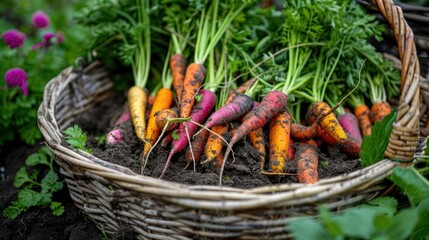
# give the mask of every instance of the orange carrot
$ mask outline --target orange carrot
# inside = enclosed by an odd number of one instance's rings
[[[278,173],[284,173],[285,171],[284,167],[287,160],[287,155],[289,147],[290,139],[290,123],[291,117],[289,111],[285,111],[278,114],[270,120],[269,125],[269,169],[268,167],[269,172]]]
[[[303,125],[298,123],[291,123],[291,127],[290,132],[291,138],[298,141],[307,141],[315,137],[317,132],[318,124],[312,124],[308,126]]]
[[[173,80],[173,87],[175,90],[178,101],[180,103],[183,86],[184,79],[186,68],[186,60],[182,54],[174,54],[170,59],[170,69],[172,74]]]
[[[371,114],[373,122],[373,123],[377,122],[381,122],[384,118],[386,116],[391,113],[391,108],[390,104],[386,101],[382,101],[374,104],[371,108]]]
[[[181,95],[180,112],[180,118],[188,118],[195,103],[195,98],[205,76],[206,71],[205,67],[201,64],[196,63],[192,63],[187,67],[185,76],[183,84],[183,87]]]
[[[168,109],[171,105],[173,101],[173,93],[170,89],[166,88],[161,88],[157,93],[152,107],[147,126],[146,130],[146,134],[145,136],[146,140],[144,146],[143,154],[144,160],[149,152],[152,146],[156,141],[160,134],[162,129],[157,126],[156,121],[156,113],[161,110]]]
[[[354,113],[358,121],[361,132],[363,136],[366,136],[371,135],[372,124],[371,121],[370,114],[370,110],[368,106],[364,104],[362,104],[355,108]]]
[[[139,140],[143,142],[145,141],[146,122],[145,121],[145,111],[147,100],[147,94],[145,90],[139,87],[135,86],[134,86],[129,89],[128,94],[128,102],[129,104],[131,117],[136,135]]]
[[[252,131],[247,135],[252,146],[256,149],[258,153],[258,157],[260,160],[261,167],[261,171],[264,169],[266,154],[265,140],[263,130],[263,128],[261,127]]]
[[[177,107],[173,107],[175,108],[169,108],[163,109],[155,113],[155,120],[156,124],[160,129],[164,129],[165,125],[167,125],[168,121],[174,119],[178,118],[178,111]],[[170,131],[176,128],[178,124],[177,122],[170,122],[169,125],[166,130],[169,131]]]
[[[295,158],[297,162],[297,170],[298,180],[300,183],[311,184],[318,182],[318,163],[317,144],[313,139],[308,141],[299,143],[297,151],[295,155]]]
[[[188,162],[197,161],[199,161],[204,151],[204,147],[207,141],[207,139],[209,135],[209,131],[205,129],[204,129],[198,134],[194,135],[193,139],[192,137],[191,145],[189,145],[185,153],[185,157]]]
[[[218,136],[221,136],[227,132],[229,127],[229,124],[222,124],[224,125],[219,125],[215,126],[212,128],[206,143],[205,146],[204,152],[205,152],[206,159],[204,163],[210,162],[216,159],[221,152],[223,147],[223,140]]]

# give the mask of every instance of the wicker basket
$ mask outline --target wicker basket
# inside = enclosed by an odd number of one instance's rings
[[[388,186],[382,180],[391,173],[393,168],[404,162],[411,164],[419,135],[419,119],[422,111],[426,113],[428,104],[426,82],[421,82],[419,75],[420,71],[413,38],[413,33],[403,18],[401,9],[390,0],[374,0],[370,2],[385,16],[395,33],[402,69],[403,86],[397,109],[397,116],[385,155],[399,161],[385,160],[364,169],[344,175],[321,180],[318,184],[311,185],[295,184],[285,184],[246,189],[232,188],[228,187],[184,185],[139,175],[124,167],[113,164],[81,151],[71,150],[64,141],[62,131],[72,123],[78,114],[90,108],[96,103],[108,96],[112,86],[105,71],[98,61],[78,71],[69,68],[50,81],[45,90],[43,102],[38,111],[39,127],[49,147],[53,152],[65,178],[72,198],[77,206],[109,234],[115,234],[123,225],[133,229],[137,232],[139,239],[185,239],[218,238],[279,239],[290,237],[285,226],[296,215],[315,214],[317,204],[323,202],[329,209],[336,210],[343,209],[359,202],[366,201],[383,193]]]

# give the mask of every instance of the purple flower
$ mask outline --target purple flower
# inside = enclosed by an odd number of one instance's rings
[[[24,44],[25,39],[27,38],[26,35],[21,32],[13,29],[6,32],[2,35],[3,38],[5,43],[12,49],[20,47]]]
[[[45,14],[45,13],[41,11],[37,11],[32,15],[33,25],[37,28],[44,28],[49,26],[50,21],[49,16]]]
[[[25,71],[20,68],[12,68],[7,71],[5,75],[5,80],[9,87],[19,87],[22,89],[24,96],[27,96],[28,94],[27,81],[27,75]]]
[[[51,39],[55,37],[55,34],[51,32],[48,32],[43,35],[43,37],[42,42],[36,44],[32,46],[32,50],[39,48],[48,49],[53,43],[52,44]]]

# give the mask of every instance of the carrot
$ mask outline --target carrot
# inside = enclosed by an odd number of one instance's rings
[[[347,139],[344,143],[340,145],[340,149],[349,156],[358,158],[360,154],[361,151],[361,147],[362,139],[359,139],[349,134],[346,135],[348,135]]]
[[[220,179],[222,179],[222,175],[225,164],[232,147],[240,140],[250,133],[252,131],[258,128],[262,127],[273,117],[279,113],[286,111],[288,107],[287,104],[288,98],[283,92],[279,91],[270,91],[263,99],[259,105],[255,108],[251,110],[249,114],[245,117],[243,122],[232,137],[227,146],[229,146],[225,152],[220,173]]]
[[[186,68],[186,60],[182,54],[174,54],[170,59],[170,69],[172,74],[173,80],[173,87],[175,90],[178,101],[180,103],[183,86],[184,79]]]
[[[221,136],[227,132],[229,127],[229,124],[224,124],[222,125],[215,126],[211,129],[212,131],[209,135],[204,151],[205,153],[206,159],[203,163],[211,162],[217,158],[221,152],[223,147],[223,140],[218,136]]]
[[[122,113],[115,123],[113,129],[106,134],[106,144],[111,145],[113,145],[123,140],[123,136],[122,129],[118,126],[121,124],[129,120],[130,119],[130,115],[128,103],[125,103],[123,107],[123,111]]]
[[[345,132],[349,134],[349,135],[361,140],[362,140],[362,136],[360,131],[358,121],[354,114],[345,112],[337,117],[338,121],[343,128]]]
[[[146,128],[145,115],[145,111],[147,100],[147,94],[145,90],[137,86],[134,86],[129,89],[128,94],[128,102],[129,104],[131,117],[136,135],[139,140],[143,142],[145,141],[145,132]]]
[[[195,98],[205,76],[206,72],[205,67],[201,64],[196,63],[192,63],[187,67],[182,89],[180,107],[180,118],[188,118],[191,112],[193,106],[195,102]]]
[[[222,165],[222,163],[224,156],[223,152],[220,152],[218,156],[216,157],[216,161],[213,162],[214,167],[217,169],[219,169]]]
[[[300,183],[309,184],[318,183],[318,164],[317,143],[313,140],[308,141],[299,143],[297,151],[295,155],[295,158],[297,162],[297,170],[298,180]]]
[[[261,127],[252,131],[247,135],[250,142],[254,149],[255,148],[256,149],[258,153],[258,157],[260,160],[261,167],[261,171],[264,169],[266,153],[265,140],[263,130],[263,128]]]
[[[175,106],[174,108],[169,108],[163,109],[155,113],[155,121],[158,128],[163,129],[168,122],[168,121],[173,119],[178,118],[178,110]],[[170,121],[169,125],[166,130],[169,131],[170,131],[176,128],[178,124],[177,122],[176,122],[171,123]]]
[[[173,131],[169,131],[171,132],[168,132],[166,136],[165,136],[161,142],[161,146],[164,147],[166,147],[174,140],[173,135]]]
[[[269,164],[268,171],[275,173],[284,173],[285,171],[284,167],[287,160],[287,154],[289,149],[290,139],[290,123],[291,117],[289,111],[285,111],[278,114],[270,120],[269,125]]]
[[[364,104],[360,104],[362,105],[357,106],[354,111],[354,115],[356,116],[362,135],[365,136],[371,135],[372,124],[371,121],[370,114],[370,110],[368,106]]]
[[[207,129],[203,129],[199,134],[195,135],[194,136],[191,142],[191,145],[189,145],[185,153],[185,157],[188,162],[197,161],[199,161],[204,151],[204,147],[207,141],[208,135],[209,137],[209,132]]]
[[[191,121],[185,122],[185,124],[180,124],[178,130],[179,138],[172,141],[172,146],[163,170],[159,178],[163,177],[168,167],[171,160],[172,156],[176,153],[183,151],[188,145],[189,137],[193,136],[198,126],[194,122],[203,123],[201,122],[205,121],[215,105],[216,101],[216,95],[212,92],[204,89],[199,92],[202,96],[201,101],[193,107],[192,111],[190,114]]]
[[[229,103],[223,106],[219,109],[210,115],[208,119],[205,124],[205,127],[210,129],[215,126],[219,125],[223,125],[232,121],[233,120],[237,119],[247,112],[252,108],[253,104],[252,99],[248,96],[244,94],[239,94]]]
[[[288,151],[288,154],[287,155],[289,160],[293,160],[295,157],[295,152],[294,141],[291,137],[290,140],[289,147]]]
[[[307,141],[315,137],[317,132],[318,124],[312,124],[308,126],[303,125],[298,123],[291,123],[290,135],[292,139],[299,141]]]
[[[229,95],[226,101],[226,103],[227,103],[231,102],[233,98],[239,94],[244,94],[246,90],[252,86],[256,81],[256,78],[251,78],[239,86],[236,90],[232,90]]]
[[[173,93],[170,89],[166,88],[161,88],[157,93],[153,103],[148,122],[146,130],[146,134],[145,136],[146,140],[144,146],[143,155],[142,159],[146,159],[146,156],[149,152],[152,146],[156,141],[162,129],[157,126],[156,121],[156,113],[161,110],[168,109],[171,105],[173,101]]]
[[[386,101],[379,101],[381,102],[376,102],[371,108],[371,114],[373,122],[373,123],[377,122],[381,122],[384,118],[386,116],[391,113],[391,108],[390,104]]]
[[[322,129],[331,137],[338,143],[344,143],[347,138],[347,136],[345,132],[339,123],[336,117],[327,103],[320,101],[314,104],[307,114],[307,118],[310,124],[319,123],[320,128]],[[317,136],[323,140],[324,140],[321,135]],[[320,132],[320,130],[317,131]]]

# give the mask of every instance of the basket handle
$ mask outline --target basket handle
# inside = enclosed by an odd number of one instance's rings
[[[383,15],[393,30],[398,47],[399,57],[402,63],[401,72],[401,93],[397,110],[397,115],[389,141],[388,146],[384,153],[386,157],[410,163],[413,159],[419,135],[419,123],[420,117],[419,106],[423,99],[420,94],[420,88],[419,84],[420,78],[420,68],[414,39],[414,35],[412,30],[404,18],[401,7],[397,6],[392,0],[366,0],[371,4]]]

